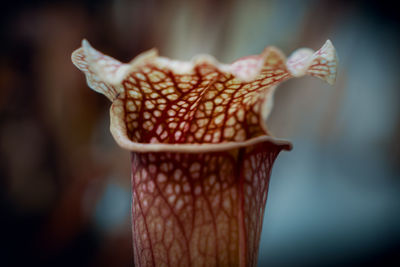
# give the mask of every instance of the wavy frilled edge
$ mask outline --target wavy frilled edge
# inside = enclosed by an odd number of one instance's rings
[[[230,64],[224,64],[219,62],[213,57],[209,55],[199,55],[188,61],[180,61],[158,56],[157,50],[153,49],[139,55],[128,64],[124,64],[99,52],[90,46],[89,42],[82,40],[82,47],[72,53],[72,62],[85,73],[88,85],[95,91],[103,94],[113,102],[110,112],[111,121],[110,130],[117,143],[125,149],[138,152],[181,152],[192,153],[220,151],[243,147],[263,142],[270,142],[288,150],[293,146],[289,141],[272,137],[267,131],[266,120],[273,105],[272,96],[277,85],[281,82],[290,78],[303,76],[307,74],[318,77],[330,84],[334,84],[336,76],[337,57],[334,47],[329,39],[317,52],[307,48],[298,49],[287,59],[281,51],[274,47],[268,47],[259,55],[243,57]],[[258,123],[260,128],[265,132],[245,140],[214,143],[143,143],[132,141],[128,134],[126,118],[126,107],[121,95],[128,94],[125,81],[131,78],[132,74],[147,68],[149,66],[158,69],[165,69],[176,75],[191,75],[205,66],[224,76],[231,76],[242,85],[257,81],[262,78],[261,83],[268,79],[268,70],[279,70],[278,74],[271,81],[263,87],[259,83],[255,86],[257,90],[261,87],[255,98],[262,99],[261,108],[257,110],[260,119]],[[216,78],[210,77],[210,83],[214,83]],[[203,91],[207,91],[210,85],[206,85]]]

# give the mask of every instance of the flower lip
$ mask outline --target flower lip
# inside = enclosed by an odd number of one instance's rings
[[[130,151],[139,152],[172,152],[191,153],[212,152],[225,151],[237,148],[240,148],[264,142],[269,142],[286,150],[292,150],[292,143],[288,140],[276,138],[266,135],[254,138],[241,142],[229,142],[212,144],[214,143],[192,144],[176,144],[154,143],[140,143],[131,141],[127,136],[125,123],[121,122],[120,116],[113,116],[111,113],[111,121],[110,130],[114,138],[120,147]],[[114,112],[111,109],[110,113]]]
[[[193,153],[225,150],[252,145],[262,142],[270,142],[289,150],[291,146],[290,142],[272,137],[269,133],[265,123],[272,107],[274,90],[279,83],[293,77],[299,77],[307,74],[318,77],[333,85],[336,75],[336,52],[329,39],[322,48],[316,52],[310,49],[303,48],[296,51],[287,59],[277,48],[268,47],[259,55],[247,56],[229,64],[219,63],[214,57],[207,55],[198,55],[188,62],[159,57],[154,49],[141,54],[129,63],[124,64],[95,50],[87,41],[83,39],[82,46],[72,54],[72,62],[85,73],[88,85],[94,90],[107,96],[113,103],[110,111],[111,119],[110,129],[118,144],[128,150],[142,152],[168,151]]]

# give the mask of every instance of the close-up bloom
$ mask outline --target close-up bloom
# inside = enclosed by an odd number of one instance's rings
[[[274,91],[280,83],[291,78],[306,75],[318,77],[330,84],[334,84],[336,73],[336,55],[334,47],[329,40],[317,51],[303,48],[296,51],[287,59],[276,47],[267,47],[261,54],[244,57],[230,64],[222,64],[209,55],[198,55],[187,63],[158,56],[156,49],[144,52],[126,65],[96,50],[84,39],[81,47],[72,54],[73,63],[84,72],[90,88],[105,95],[112,103],[110,111],[112,136],[121,147],[130,151],[132,156],[132,225],[134,258],[136,266],[256,266],[259,243],[271,169],[274,161],[281,150],[291,150],[291,144],[287,141],[273,137],[265,123],[272,108]]]
[[[179,266],[262,266],[277,267],[332,266],[400,266],[400,230],[400,108],[398,62],[400,21],[396,10],[385,1],[271,1],[247,0],[193,1],[189,0],[155,1],[32,1],[9,1],[3,7],[0,60],[0,199],[4,247],[0,266],[72,266],[76,267]]]

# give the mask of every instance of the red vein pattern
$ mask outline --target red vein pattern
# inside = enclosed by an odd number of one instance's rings
[[[257,145],[222,152],[202,153],[134,153],[132,159],[132,179],[133,201],[132,211],[135,215],[133,221],[135,262],[142,266],[238,266],[241,261],[246,263],[246,266],[255,266],[257,262],[258,247],[271,167],[279,151],[284,148],[270,142],[264,142]]]
[[[186,143],[194,144],[227,142],[234,141],[242,141],[265,134],[265,130],[260,125],[260,112],[264,100],[263,95],[267,95],[273,88],[272,86],[282,81],[289,76],[281,60],[272,65],[268,62],[268,68],[264,68],[255,80],[247,83],[241,82],[231,74],[224,74],[211,65],[204,64],[196,66],[190,73],[183,75],[176,75],[168,69],[151,65],[129,75],[122,83],[126,89],[126,94],[124,102],[125,115],[130,139],[136,142],[145,143],[169,143],[173,144]],[[276,55],[270,54],[268,60],[272,60]],[[138,127],[141,123],[142,127]]]
[[[273,92],[278,84],[290,78],[310,74],[333,84],[336,74],[336,55],[330,40],[317,52],[307,49],[299,49],[287,60],[277,48],[267,47],[261,55],[242,58],[229,65],[222,64],[209,56],[200,56],[189,62],[181,62],[158,57],[155,51],[146,52],[128,64],[123,64],[93,49],[85,40],[81,47],[72,54],[73,63],[86,74],[88,85],[96,91],[105,94],[113,103],[111,109],[111,132],[119,145],[132,151],[132,189],[133,195],[132,216],[135,264],[139,266],[255,266],[257,262],[258,248],[271,168],[276,157],[282,149],[290,149],[290,143],[272,138],[269,134],[265,122],[272,106]]]

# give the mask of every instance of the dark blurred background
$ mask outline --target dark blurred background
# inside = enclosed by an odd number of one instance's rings
[[[329,38],[337,49],[340,61],[337,83],[332,87],[316,79],[308,77],[289,81],[281,85],[276,94],[275,107],[269,120],[270,127],[276,136],[293,140],[294,150],[280,154],[273,170],[259,255],[259,266],[400,266],[400,114],[399,21],[397,11],[390,1],[323,1],[308,0],[278,1],[233,0],[213,1],[131,1],[125,0],[105,1],[28,1],[14,0],[2,5],[0,31],[0,166],[1,266],[133,266],[130,221],[130,172],[129,153],[119,148],[109,133],[109,100],[87,88],[83,74],[72,65],[70,55],[80,44],[82,38],[87,38],[95,48],[124,62],[128,61],[141,52],[154,47],[158,48],[161,55],[186,60],[199,53],[210,53],[223,62],[230,62],[239,57],[260,53],[266,45],[276,45],[288,55],[298,47],[318,48]]]

